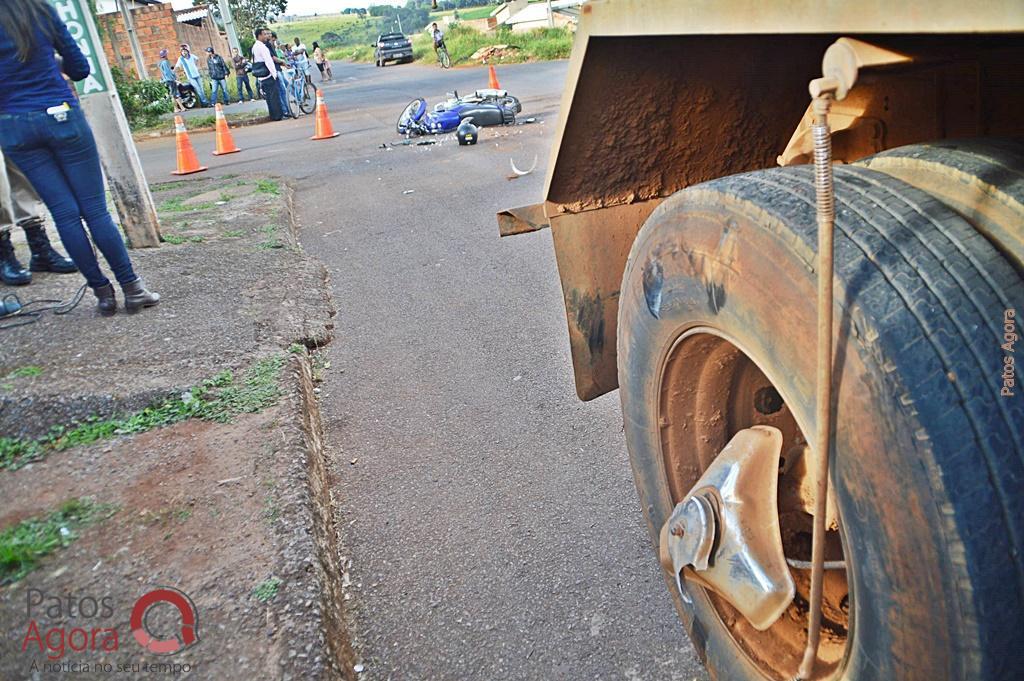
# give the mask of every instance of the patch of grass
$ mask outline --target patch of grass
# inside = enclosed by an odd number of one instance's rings
[[[179,245],[185,243],[186,241],[185,237],[173,234],[167,233],[162,234],[163,241],[169,244],[175,245]]]
[[[311,43],[316,40],[323,45],[322,36],[329,32],[338,34],[345,38],[346,34],[368,22],[354,14],[339,14],[331,15],[324,14],[313,17],[304,18],[289,22],[275,22],[272,29],[284,40],[291,41],[294,37],[298,37],[312,50]]]
[[[71,499],[55,510],[45,515],[33,517],[0,531],[0,584],[7,584],[21,579],[35,567],[40,559],[58,549],[68,545],[78,537],[76,531],[90,524],[108,518],[116,509],[112,505],[98,504],[88,499]]]
[[[306,350],[306,346],[300,343],[293,343],[288,347],[287,351],[292,354],[304,354]]]
[[[256,191],[260,193],[265,193],[273,195],[276,195],[280,194],[280,186],[276,181],[267,179],[259,179],[256,184]]]
[[[189,118],[185,121],[187,129],[195,129],[207,127],[212,127],[216,125],[216,114],[210,114],[208,115],[202,115]]]
[[[184,197],[174,197],[163,202],[157,207],[158,211],[167,212],[179,212],[189,210],[188,206],[184,206]]]
[[[225,386],[219,390],[214,398],[206,401],[202,410],[202,418],[215,421],[226,422],[238,414],[257,412],[276,403],[281,394],[278,379],[280,372],[286,361],[285,355],[277,354],[257,362],[244,372],[240,384],[234,383]]]
[[[212,209],[216,204],[213,202],[204,202],[187,205],[183,202],[187,199],[181,197],[175,197],[162,202],[157,208],[158,212],[179,213],[193,211],[202,211]]]
[[[499,59],[494,63],[513,63],[568,58],[571,52],[574,35],[568,28],[541,28],[522,33],[515,33],[505,30],[494,33],[483,33],[467,25],[454,24],[445,31],[445,42],[453,64],[468,64],[472,54],[482,47],[503,44],[514,46],[518,49]],[[371,63],[374,58],[374,48],[359,43],[349,46],[328,50],[328,56],[332,59],[347,59],[357,62]],[[414,60],[430,64],[437,64],[430,36],[422,31],[411,36]],[[466,18],[460,10],[460,16]]]
[[[284,247],[284,245],[281,241],[276,238],[272,238],[267,240],[260,242],[256,244],[256,248],[260,250],[266,250],[279,249]]]
[[[172,181],[158,184],[150,185],[151,192],[158,192],[167,191],[180,188],[186,185],[188,181]]]
[[[242,413],[255,413],[276,403],[281,394],[278,378],[287,356],[282,353],[259,360],[246,370],[239,381],[235,381],[232,372],[225,370],[180,395],[126,416],[109,419],[90,417],[82,422],[53,426],[47,435],[36,440],[24,440],[0,436],[0,468],[16,469],[43,458],[47,453],[90,444],[116,436],[135,434],[194,418],[225,422]]]
[[[166,525],[173,520],[179,523],[183,523],[191,517],[192,513],[192,509],[186,506],[180,507],[169,507],[155,512],[146,509],[140,514],[143,524],[148,525]]]
[[[238,238],[243,236],[243,232],[240,230],[226,230],[222,235],[227,238]]]
[[[267,603],[275,598],[283,581],[275,577],[270,577],[255,587],[252,593],[255,598],[262,603]]]
[[[189,236],[188,241],[192,243],[203,243],[204,241],[204,237],[200,235],[194,235],[190,237]]]
[[[268,522],[272,523],[280,518],[280,510],[274,502],[273,496],[268,495],[265,501],[264,514],[263,512],[264,517]]]
[[[5,377],[8,379],[35,377],[43,373],[42,368],[34,365],[27,365],[13,370]]]
[[[495,7],[494,5],[487,5],[479,7],[458,10],[459,19],[467,21],[473,20],[484,19],[488,18]]]

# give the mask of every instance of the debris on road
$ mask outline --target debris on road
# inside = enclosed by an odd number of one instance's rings
[[[514,175],[508,176],[508,180],[516,179],[519,177],[531,174],[536,169],[538,162],[538,156],[535,155],[532,165],[528,170],[521,170],[516,167],[514,160],[510,158],[510,165]]]
[[[514,56],[521,49],[517,46],[506,44],[499,44],[497,45],[487,46],[480,48],[471,55],[470,59],[473,61],[479,61],[484,64],[492,61]]]

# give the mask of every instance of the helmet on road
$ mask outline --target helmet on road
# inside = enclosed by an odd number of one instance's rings
[[[478,138],[478,128],[471,122],[473,118],[466,118],[461,122],[456,131],[459,145],[476,145]]]

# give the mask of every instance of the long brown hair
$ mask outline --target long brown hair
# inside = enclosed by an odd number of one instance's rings
[[[36,29],[41,29],[43,34],[53,39],[57,34],[53,12],[45,0],[3,0],[0,4],[0,25],[15,44],[18,60],[22,62],[27,61],[36,45]]]

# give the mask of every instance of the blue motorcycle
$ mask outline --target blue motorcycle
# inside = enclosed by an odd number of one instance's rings
[[[435,106],[433,111],[428,112],[426,100],[422,98],[415,99],[406,106],[399,118],[396,127],[397,133],[411,137],[429,134],[440,134],[455,131],[464,119],[472,118],[474,125],[481,126],[510,125],[515,123],[515,115],[522,109],[518,99],[500,90],[476,91],[472,96],[460,97],[456,93],[446,101]]]

